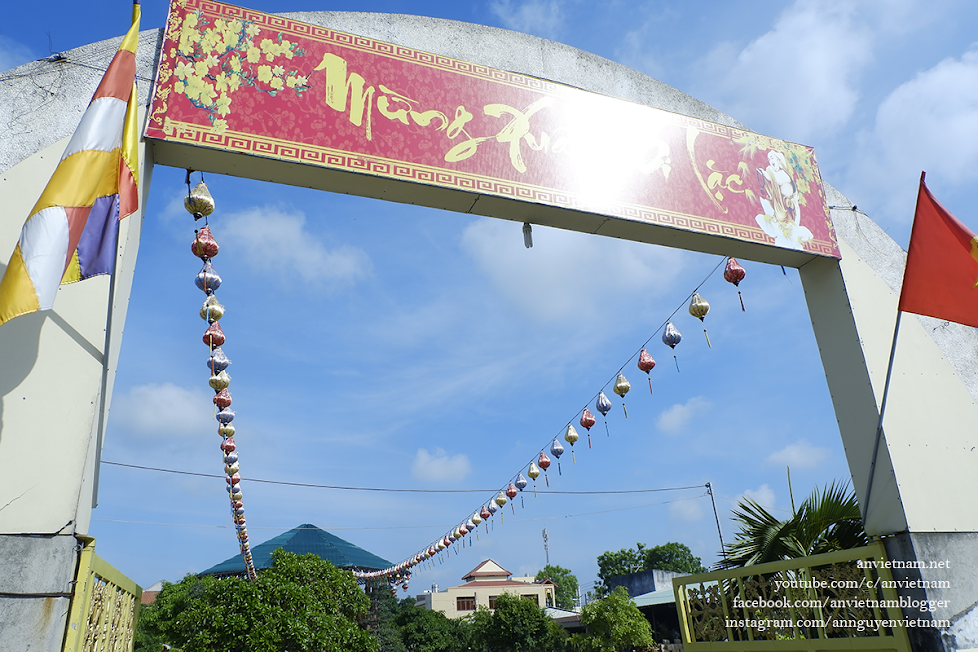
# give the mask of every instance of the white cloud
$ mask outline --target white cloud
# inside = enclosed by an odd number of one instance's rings
[[[290,280],[298,278],[308,284],[323,284],[331,286],[356,283],[372,273],[372,264],[367,254],[357,247],[342,245],[329,249],[313,234],[305,228],[306,215],[300,210],[289,211],[273,206],[263,206],[232,214],[226,217],[221,229],[221,241],[240,248],[244,257],[252,267],[260,271],[273,273]]]
[[[0,71],[4,71],[26,63],[37,58],[32,53],[29,48],[5,36],[0,35]]]
[[[419,448],[411,467],[412,475],[418,480],[430,483],[439,483],[449,481],[458,482],[466,477],[471,472],[471,465],[467,456],[463,454],[450,455],[440,448],[435,448],[433,454],[424,448]]]
[[[752,499],[766,509],[770,511],[774,508],[775,502],[775,494],[768,484],[763,484],[755,490],[748,489],[743,492],[744,496]]]
[[[829,449],[812,445],[803,438],[771,454],[765,459],[767,463],[798,468],[805,468],[818,466],[829,457]]]
[[[696,414],[707,410],[711,405],[710,401],[701,396],[691,398],[684,404],[676,404],[667,409],[660,414],[657,420],[657,426],[659,430],[667,433],[673,435],[679,434]]]
[[[849,175],[851,180],[866,190],[870,200],[876,203],[895,219],[905,223],[911,219],[920,171],[925,170],[946,185],[969,186],[978,181],[978,49],[973,48],[958,58],[948,58],[899,86],[879,105],[873,129],[861,137],[861,148]]]
[[[545,322],[573,318],[577,319],[598,317],[606,307],[617,306],[640,292],[647,302],[653,288],[666,288],[682,268],[683,251],[539,226],[533,227],[534,248],[526,249],[523,244],[520,223],[488,218],[473,221],[463,232],[462,247],[472,257],[501,293],[532,318]]]
[[[512,2],[512,0],[496,0],[490,4],[490,10],[502,23],[505,28],[552,39],[556,37],[564,23],[564,14],[560,3],[556,0],[529,0],[525,2]]]
[[[115,397],[110,408],[113,423],[115,428],[143,437],[155,436],[168,437],[216,435],[217,424],[213,417],[213,405],[209,398],[210,392],[203,389],[188,390],[170,383],[133,386],[128,393]]]
[[[671,521],[697,521],[703,518],[703,512],[700,499],[692,500],[681,500],[670,504],[670,512],[669,517]]]
[[[799,0],[779,16],[772,29],[740,49],[728,42],[717,47],[707,57],[708,65],[719,78],[715,88],[721,107],[751,128],[798,142],[809,143],[813,135],[839,129],[851,118],[859,97],[857,84],[860,74],[872,58],[874,35],[869,22],[856,20],[857,5],[848,1]]]

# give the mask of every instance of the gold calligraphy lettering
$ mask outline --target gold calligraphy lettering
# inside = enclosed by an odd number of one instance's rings
[[[409,124],[408,115],[418,125],[424,127],[430,126],[431,122],[436,119],[440,121],[440,125],[435,128],[439,131],[444,130],[448,127],[449,122],[445,114],[437,110],[419,111],[413,106],[420,103],[379,83],[380,92],[386,94],[380,96],[377,101],[378,110],[387,118],[399,121],[406,125]],[[399,103],[406,106],[391,110],[392,103]]]
[[[334,110],[342,112],[347,111],[347,98],[350,97],[349,119],[356,126],[362,126],[366,113],[366,135],[368,140],[372,140],[372,111],[373,97],[375,90],[373,86],[365,87],[366,83],[363,77],[356,73],[351,73],[347,77],[347,62],[337,55],[330,53],[325,53],[321,62],[313,71],[326,70],[325,100],[327,105]]]
[[[469,158],[476,152],[479,144],[491,139],[501,143],[508,143],[510,162],[519,173],[525,173],[527,169],[522,155],[521,140],[534,150],[545,150],[549,147],[550,139],[546,132],[541,133],[539,139],[530,133],[530,118],[539,111],[552,105],[554,101],[552,97],[544,97],[531,104],[523,111],[504,104],[489,104],[484,107],[484,113],[492,117],[512,116],[509,122],[494,136],[480,137],[471,137],[452,148],[445,156],[446,162],[455,162]]]

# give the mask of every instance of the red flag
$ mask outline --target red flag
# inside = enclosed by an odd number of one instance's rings
[[[978,240],[974,233],[952,215],[935,199],[926,186],[922,173],[898,310],[934,317],[978,328]]]

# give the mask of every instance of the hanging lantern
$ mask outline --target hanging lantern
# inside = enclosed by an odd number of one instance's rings
[[[218,412],[215,418],[223,425],[228,425],[233,420],[235,416],[235,412],[229,408],[224,408]]]
[[[613,387],[613,391],[623,399],[630,389],[630,383],[620,371],[617,376],[615,384]],[[625,417],[628,418],[627,410],[623,400],[623,409]]]
[[[516,481],[515,480],[515,485],[521,493],[524,490],[528,483],[525,477],[520,473]]]
[[[216,256],[219,250],[219,246],[212,234],[208,226],[204,226],[202,229],[198,230],[192,243],[191,251],[196,256],[201,258],[205,261]]]
[[[483,518],[481,516],[479,512],[475,512],[471,518],[472,523],[477,526],[483,522]]]
[[[649,373],[655,366],[655,361],[644,347],[639,354],[638,364],[638,368],[647,374],[650,390],[650,394],[653,394],[651,380]]]
[[[227,372],[228,371],[222,371],[210,377],[209,382],[210,387],[217,392],[219,392],[227,388],[231,382],[231,378]]]
[[[504,506],[508,501],[506,494],[501,490],[494,500],[494,501],[500,508]],[[501,514],[501,522],[504,522],[504,516],[505,515]]]
[[[518,493],[518,490],[514,483],[511,482],[505,491],[506,495],[511,501],[515,498]],[[511,510],[515,516],[515,503],[511,503]]]
[[[738,287],[740,282],[745,278],[746,271],[735,258],[730,257],[728,259],[724,273],[724,279]],[[742,311],[745,311],[741,293],[738,288],[738,296],[740,300]]]
[[[610,437],[610,432],[607,425],[607,415],[613,405],[603,391],[600,391],[595,405],[597,410],[601,413],[605,420],[604,422],[606,427],[606,435]]]
[[[691,315],[698,318],[703,322],[710,309],[710,305],[698,292],[694,292],[688,310]],[[706,329],[704,327],[704,334],[709,348],[713,348]]]
[[[203,343],[213,348],[222,346],[225,342],[225,336],[219,322],[215,321],[208,328],[205,332],[202,338]]]
[[[221,278],[216,272],[210,262],[205,262],[202,268],[195,278],[195,283],[197,287],[208,295],[210,295],[219,288],[222,282]]]
[[[575,442],[579,439],[579,435],[576,430],[572,424],[568,424],[565,432],[564,439],[571,445],[572,459],[573,463],[576,464],[576,459],[573,447]]]
[[[537,465],[543,470],[547,486],[549,487],[549,480],[546,472],[550,465],[552,460],[548,457],[545,453],[541,451],[538,458]]]
[[[197,219],[208,216],[212,213],[215,207],[215,203],[205,183],[201,180],[188,194],[184,201],[186,210]],[[189,172],[187,184],[189,185]]]
[[[539,476],[541,472],[535,463],[531,462],[528,469],[527,476],[528,474],[534,483],[534,494],[536,498],[537,493],[535,481]]]
[[[466,521],[465,526],[467,530],[467,532],[471,532],[475,530],[477,525],[474,520],[470,518]]]
[[[225,370],[231,363],[220,347],[212,349],[211,355],[208,358],[207,365],[212,374],[213,375]]]
[[[681,334],[670,321],[665,327],[662,337],[662,341],[668,346],[673,349],[679,344],[682,338]]]
[[[671,348],[675,350],[675,346],[679,344],[682,338],[681,334],[669,320],[664,330],[662,337],[662,341]],[[677,371],[679,371],[678,360],[674,353],[674,360],[676,365]]]
[[[498,509],[498,505],[491,501],[487,504],[488,511],[489,511],[491,515],[494,515]]]
[[[229,439],[222,441],[220,448],[227,454],[233,453],[236,449],[236,445],[233,439]]]
[[[488,508],[484,505],[480,510],[480,515],[483,520],[487,520],[491,517],[491,513]]]
[[[218,429],[220,435],[225,438],[229,438],[234,436],[235,432],[235,427],[231,424],[221,424]]]
[[[737,287],[741,281],[745,278],[746,271],[742,265],[734,258],[730,257],[727,262],[723,276],[725,280],[733,284]]]
[[[692,296],[688,309],[689,313],[703,322],[710,309],[710,305],[698,292],[694,292]]]
[[[585,428],[587,433],[589,449],[591,448],[590,431],[591,427],[595,425],[596,420],[588,408],[585,408],[581,417],[580,422],[581,426]]]
[[[222,304],[221,305],[214,294],[208,296],[202,305],[200,313],[201,318],[211,323],[219,320],[224,316],[225,310],[224,306]]]
[[[562,444],[555,438],[552,443],[550,449],[551,454],[558,460],[558,472],[560,476],[562,473],[559,461],[560,456],[564,453],[564,448]]]
[[[232,403],[232,397],[226,386],[217,392],[213,399],[213,403],[220,409],[228,408]]]

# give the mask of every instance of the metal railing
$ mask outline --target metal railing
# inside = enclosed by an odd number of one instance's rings
[[[138,585],[95,554],[95,539],[87,538],[80,553],[79,565],[70,610],[63,652],[131,652],[134,643],[133,638],[142,591]]]
[[[867,651],[910,652],[910,645],[890,570],[877,562],[886,560],[885,549],[880,541],[865,547],[672,579],[685,652],[717,652],[857,650]]]

